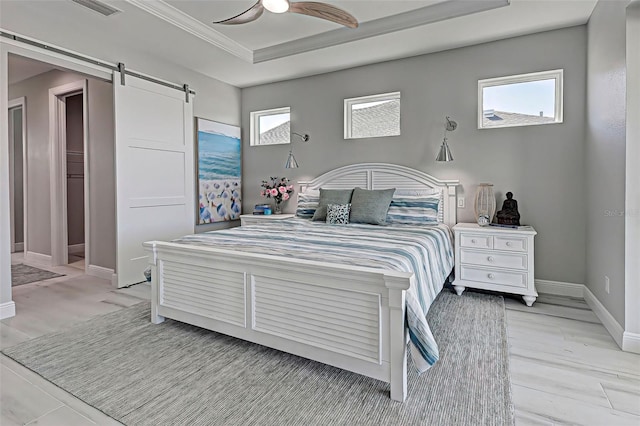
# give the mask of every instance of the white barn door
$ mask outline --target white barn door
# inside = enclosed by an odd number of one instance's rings
[[[116,264],[117,286],[122,287],[143,281],[148,262],[142,243],[151,240],[169,240],[194,232],[195,218],[194,151],[192,102],[186,102],[184,92],[127,75],[125,85],[121,85],[120,72],[115,72],[113,77],[115,118],[116,200]]]

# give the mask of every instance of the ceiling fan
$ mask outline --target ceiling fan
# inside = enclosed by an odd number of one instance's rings
[[[358,28],[358,21],[351,14],[340,8],[326,3],[309,1],[291,2],[288,0],[258,0],[252,7],[241,13],[225,20],[212,22],[215,24],[220,24],[231,25],[248,23],[258,19],[263,13],[265,9],[274,13],[282,13],[287,12],[296,13],[327,20],[343,25],[350,28]]]

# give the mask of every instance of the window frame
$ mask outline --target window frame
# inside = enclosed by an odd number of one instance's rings
[[[291,107],[287,106],[285,107],[281,107],[264,110],[254,111],[250,112],[250,146],[269,146],[287,144],[291,144],[291,131],[288,139],[286,142],[270,143],[260,143],[260,118],[266,116],[288,113],[291,121]]]
[[[556,69],[545,71],[500,77],[478,80],[478,130],[489,129],[532,126],[554,124],[563,123],[563,79],[564,69]],[[489,127],[483,127],[484,109],[483,88],[546,80],[555,79],[555,91],[554,122],[538,123],[498,125]]]
[[[391,92],[344,99],[344,139],[362,139],[384,137],[392,137],[401,135],[401,126],[398,127],[399,134],[389,135],[384,135],[361,137],[354,137],[352,133],[352,106],[357,104],[375,102],[380,101],[397,100],[401,103],[401,91]],[[399,123],[401,118],[399,115]]]

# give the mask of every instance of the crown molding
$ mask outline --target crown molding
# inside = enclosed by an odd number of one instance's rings
[[[254,54],[252,50],[247,48],[221,33],[165,2],[161,0],[154,1],[140,0],[124,0],[127,2],[181,29],[247,62],[252,63]]]
[[[341,28],[256,50],[252,50],[237,42],[162,0],[149,1],[145,0],[124,0],[129,3],[241,59],[254,64],[282,58],[302,53],[387,34],[445,20],[490,10],[510,5],[510,0],[447,0],[425,7],[362,23],[355,29]]]
[[[253,63],[259,63],[320,49],[391,33],[424,25],[507,6],[510,4],[510,0],[448,0],[436,4],[390,16],[362,23],[355,29],[342,28],[260,49],[255,50]]]

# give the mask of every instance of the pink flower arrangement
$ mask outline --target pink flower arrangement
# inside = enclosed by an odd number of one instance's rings
[[[262,180],[260,195],[267,198],[273,198],[278,206],[282,201],[286,201],[290,198],[290,194],[294,193],[293,186],[289,184],[289,179],[285,177],[280,178],[278,177],[270,177],[270,180]]]

